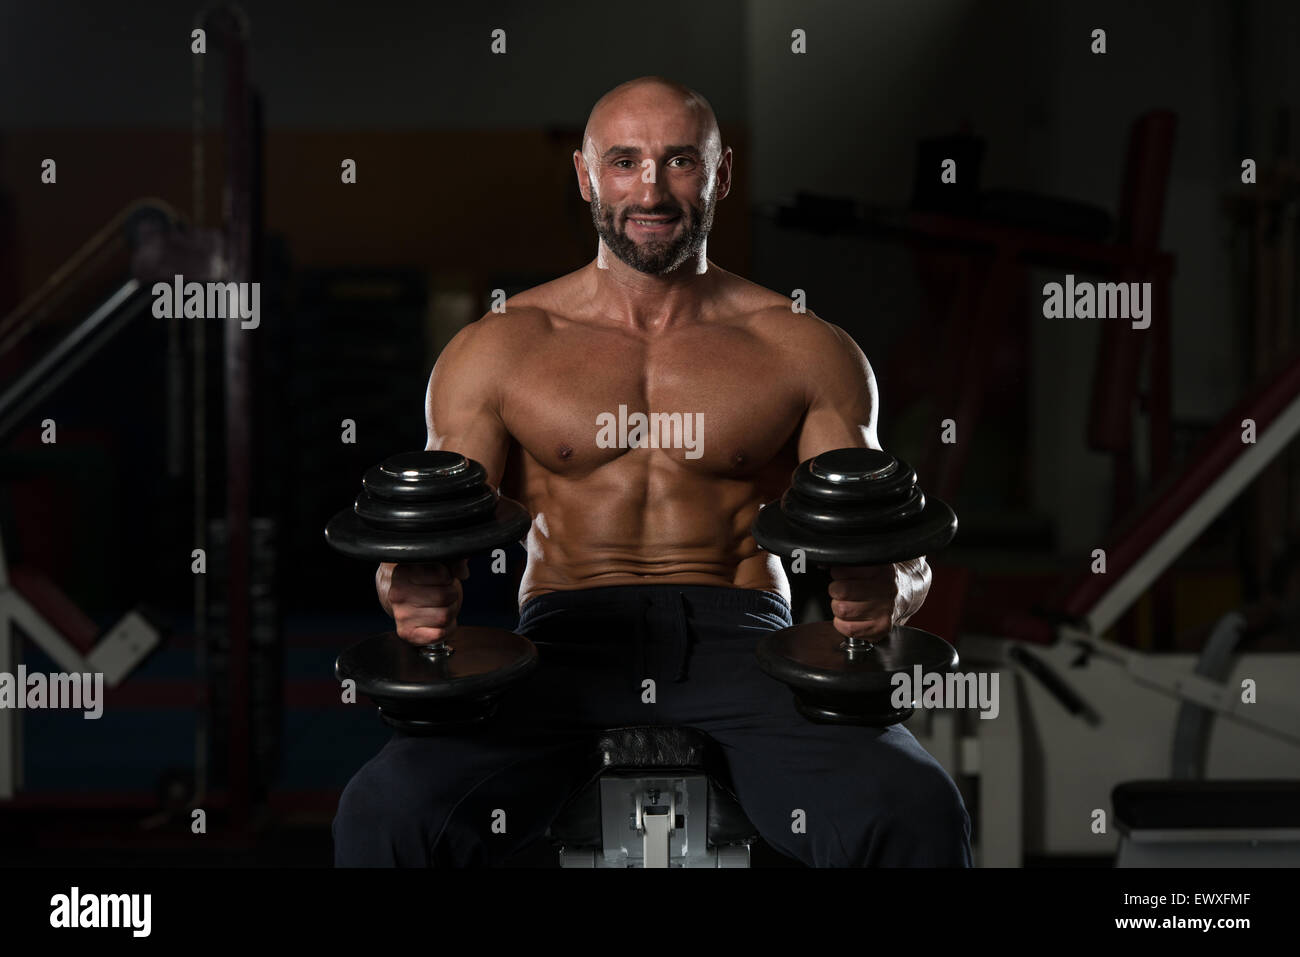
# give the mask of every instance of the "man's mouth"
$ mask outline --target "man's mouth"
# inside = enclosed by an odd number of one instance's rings
[[[675,215],[671,216],[643,216],[629,217],[628,222],[643,231],[654,233],[665,232],[671,228],[678,220],[680,216]]]

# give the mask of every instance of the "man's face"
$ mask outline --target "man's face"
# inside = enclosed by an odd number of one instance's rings
[[[605,246],[620,260],[642,273],[663,276],[701,253],[712,226],[716,202],[726,191],[719,189],[720,144],[695,111],[641,103],[640,108],[612,109],[609,118],[586,141],[583,156],[589,177],[591,214],[595,228]]]

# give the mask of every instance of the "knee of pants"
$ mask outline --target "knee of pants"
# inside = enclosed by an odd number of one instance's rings
[[[970,866],[969,817],[956,785],[941,766],[931,760],[906,759],[872,767],[867,776],[823,784],[816,799],[810,801],[806,819],[806,837],[795,841],[790,849],[807,864],[816,867]]]
[[[970,817],[956,784],[943,768],[937,764],[919,763],[885,789],[868,825],[862,833],[861,856],[872,864],[883,866],[970,866]]]
[[[432,845],[460,796],[414,777],[392,773],[380,763],[372,761],[361,769],[345,787],[332,825],[336,866],[432,866]]]

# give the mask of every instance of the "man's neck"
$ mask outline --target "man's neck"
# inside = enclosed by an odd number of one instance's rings
[[[608,318],[644,332],[661,331],[673,325],[697,316],[715,282],[716,270],[711,267],[704,248],[669,273],[662,275],[648,274],[635,269],[616,257],[601,242],[596,260],[592,265],[594,281],[594,296],[602,311]]]

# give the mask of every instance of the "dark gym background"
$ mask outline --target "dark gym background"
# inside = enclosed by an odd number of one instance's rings
[[[621,7],[598,3],[367,4],[246,2],[252,84],[260,103],[253,278],[262,282],[262,323],[251,344],[251,606],[247,740],[232,747],[222,548],[226,467],[220,326],[140,318],[95,355],[30,418],[0,437],[0,532],[8,562],[48,581],[100,631],[142,601],[171,626],[163,645],[109,695],[102,721],[56,712],[24,713],[24,787],[0,808],[0,863],[330,863],[329,824],[341,787],[387,736],[371,710],[339,705],[331,665],[342,646],[385,627],[368,570],[327,550],[320,532],[329,514],[351,501],[363,469],[394,451],[423,447],[423,387],[442,344],[488,308],[491,289],[519,290],[584,265],[596,246],[569,159],[594,99],[626,78],[662,73],[708,96],[735,155],[736,187],[720,207],[708,254],[716,263],[785,294],[806,289],[809,307],[855,336],[879,377],[882,444],[917,463],[923,482],[940,467],[935,421],[953,413],[952,371],[971,335],[988,254],[905,224],[920,210],[1018,224],[1029,234],[1106,241],[1124,238],[1126,201],[1156,209],[1157,247],[1173,256],[1166,421],[1170,461],[1152,464],[1150,422],[1162,412],[1149,370],[1140,373],[1132,444],[1122,449],[1088,440],[1096,389],[1125,387],[1095,372],[1106,322],[1042,320],[1041,285],[1071,269],[1024,269],[1010,287],[966,460],[948,474],[962,535],[938,565],[927,621],[940,634],[992,629],[1047,590],[1284,353],[1296,315],[1294,297],[1261,302],[1260,256],[1294,273],[1294,226],[1243,195],[1241,159],[1291,185],[1267,201],[1294,205],[1300,9],[1288,0],[1129,3],[681,0]],[[203,67],[203,195],[194,191],[195,7],[159,0],[114,4],[52,0],[0,10],[0,317],[11,313],[132,200],[157,196],[192,221],[222,221],[224,62],[212,39]],[[1262,597],[1291,540],[1294,510],[1277,466],[1191,549],[1119,633],[1147,650],[1192,649],[1222,608]],[[83,275],[79,294],[0,358],[0,386],[12,380],[125,273],[129,248]],[[1151,114],[1174,129],[1168,173],[1135,186],[1134,126]],[[474,574],[463,619],[514,625],[513,581]],[[195,628],[195,439],[204,442],[208,563],[203,628]],[[190,357],[197,328],[207,337],[207,430],[195,436],[192,368],[169,364],[169,348]],[[917,172],[944,154],[963,157],[961,188],[939,191]],[[189,837],[187,807],[209,810],[209,840]],[[246,796],[229,789],[231,760],[251,768]],[[57,420],[58,444],[40,443],[38,422]],[[357,184],[339,183],[342,159],[357,160]],[[489,52],[494,28],[507,31],[507,55]],[[44,158],[57,160],[57,185],[40,182]],[[791,30],[807,31],[807,54],[791,53]],[[1107,31],[1107,53],[1089,52],[1094,28]],[[356,421],[355,445],[340,441],[343,419]],[[52,667],[28,646],[28,669]]]

